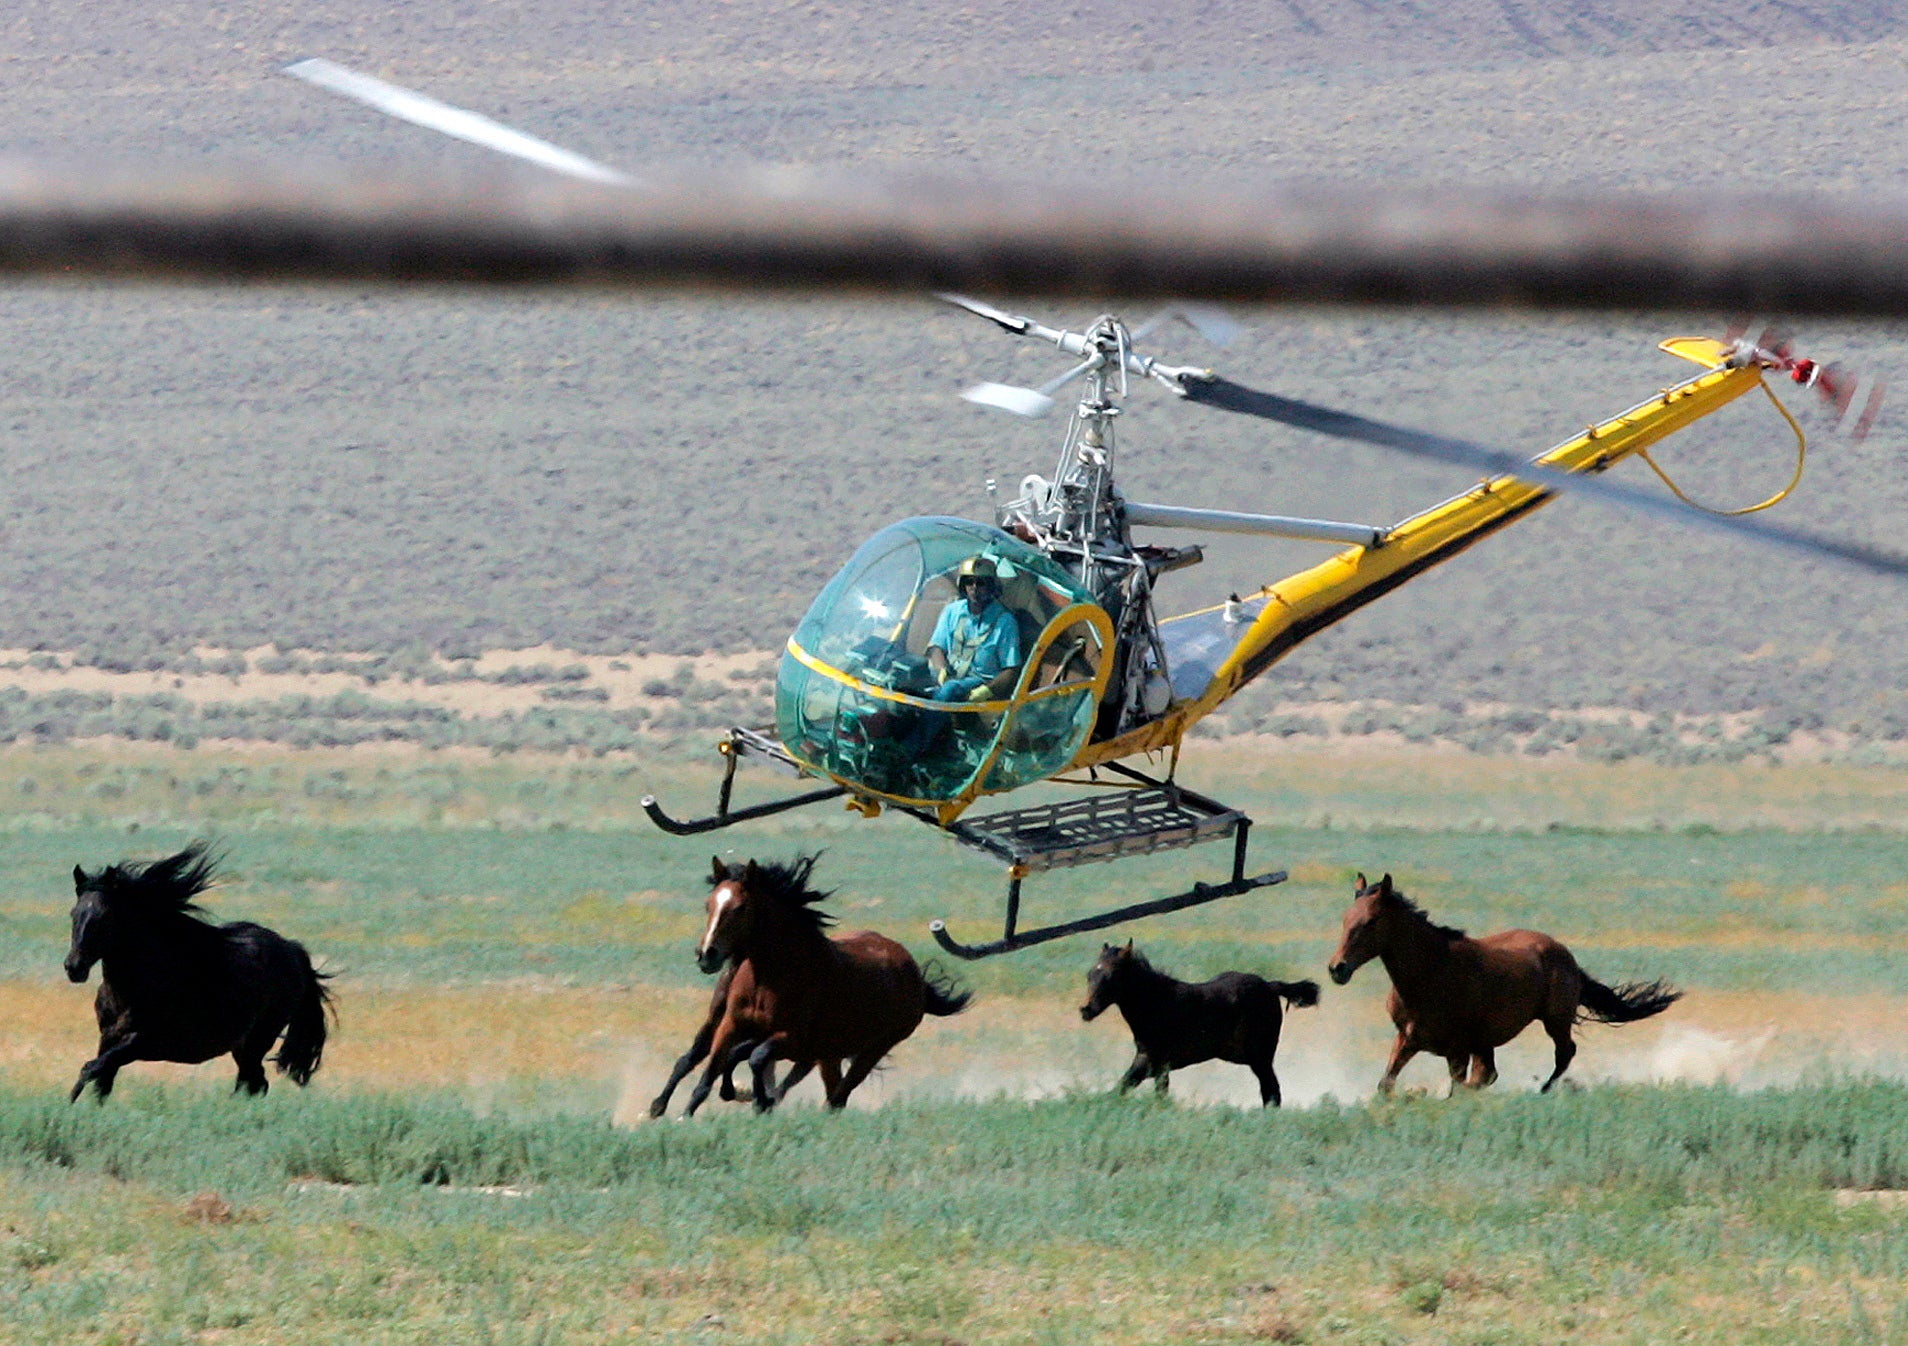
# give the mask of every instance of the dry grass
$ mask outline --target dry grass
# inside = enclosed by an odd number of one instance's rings
[[[638,1122],[700,1021],[707,1004],[703,989],[642,985],[614,988],[519,984],[433,989],[354,988],[340,985],[341,1023],[315,1087],[360,1092],[448,1091],[481,1102],[613,1108],[618,1121]],[[1908,1004],[1885,995],[1726,992],[1697,989],[1662,1018],[1634,1026],[1580,1030],[1581,1052],[1568,1078],[1578,1081],[1783,1083],[1849,1072],[1908,1078],[1908,1054],[1899,1032]],[[1130,1057],[1132,1040],[1116,1015],[1082,1025],[1072,996],[984,998],[956,1020],[929,1020],[855,1096],[862,1108],[901,1098],[1034,1098],[1110,1088]],[[1387,1052],[1392,1028],[1382,1013],[1382,979],[1357,982],[1324,1008],[1289,1013],[1278,1065],[1288,1105],[1368,1098]],[[95,1048],[89,988],[46,982],[0,981],[0,1074],[16,1085],[63,1089]],[[1257,1086],[1241,1068],[1214,1063],[1175,1073],[1171,1093],[1184,1102],[1255,1107]],[[1526,1089],[1549,1070],[1549,1042],[1534,1028],[1500,1053],[1500,1091]],[[195,1067],[144,1063],[131,1068],[121,1081],[226,1078],[231,1064],[225,1060]],[[1405,1087],[1444,1092],[1444,1071],[1438,1062],[1418,1062],[1405,1074]],[[819,1098],[810,1085],[791,1100],[810,1106]]]
[[[348,691],[439,706],[467,715],[486,716],[545,707],[544,682],[503,683],[482,680],[518,667],[587,668],[587,684],[608,693],[607,707],[665,708],[672,698],[649,695],[643,688],[688,667],[696,678],[721,684],[745,679],[752,686],[760,669],[773,667],[774,655],[766,651],[724,655],[590,654],[544,645],[529,648],[490,651],[470,662],[476,678],[441,681],[385,676],[372,680],[348,671],[264,673],[253,668],[241,674],[179,673],[165,671],[116,672],[93,666],[71,664],[72,653],[59,651],[60,667],[34,666],[27,661],[53,652],[0,649],[0,672],[0,687],[15,687],[32,694],[70,691],[141,697],[164,692],[194,703],[273,700],[291,696],[327,697]],[[240,652],[201,647],[193,653],[209,662],[235,653],[252,663],[279,652],[269,645]],[[337,652],[297,650],[286,653],[317,659]],[[370,659],[357,652],[343,657]]]

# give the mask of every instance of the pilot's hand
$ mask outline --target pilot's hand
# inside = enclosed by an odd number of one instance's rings
[[[990,686],[984,682],[967,693],[968,702],[980,702],[992,699],[994,695]]]

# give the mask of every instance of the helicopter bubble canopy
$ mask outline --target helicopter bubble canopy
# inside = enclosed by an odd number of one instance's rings
[[[959,518],[929,517],[900,521],[870,537],[819,595],[791,638],[781,664],[777,688],[777,727],[785,750],[799,762],[867,796],[937,808],[950,817],[979,795],[1010,790],[1060,771],[1074,759],[1092,731],[1110,670],[1111,621],[1089,594],[1053,560],[999,529]],[[963,563],[978,556],[992,562],[998,576],[998,600],[1015,621],[1019,659],[1012,689],[970,700],[938,701],[927,650],[942,612],[958,601],[957,576]]]

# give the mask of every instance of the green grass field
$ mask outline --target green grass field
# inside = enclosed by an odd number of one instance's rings
[[[813,1111],[615,1130],[600,1119],[487,1119],[449,1101],[283,1095],[239,1106],[199,1091],[140,1090],[102,1110],[9,1091],[1,1095],[0,1324],[18,1341],[581,1341],[644,1338],[797,1341],[1768,1341],[1900,1341],[1908,1330],[1908,1229],[1899,1210],[1852,1193],[1908,1185],[1908,1090],[1893,1084],[1737,1094],[1719,1090],[1609,1088],[1551,1098],[1516,1096],[1267,1114],[1110,1099],[911,1105],[836,1117]]]
[[[1171,1100],[1105,1096],[1130,1047],[1118,1022],[1077,1020],[1090,936],[959,969],[979,994],[968,1015],[927,1023],[841,1117],[824,1114],[805,1090],[774,1118],[715,1103],[692,1122],[637,1123],[707,995],[691,962],[709,850],[779,857],[818,847],[843,925],[882,928],[926,955],[930,917],[979,938],[999,919],[1000,875],[906,820],[862,821],[830,811],[700,841],[663,838],[637,812],[645,789],[689,813],[714,781],[696,762],[358,751],[221,753],[82,746],[0,752],[0,787],[16,801],[0,827],[0,1339],[27,1341],[835,1341],[1782,1342],[1908,1342],[1908,1084],[1899,1030],[1908,996],[1908,833],[1899,807],[1908,777],[1889,769],[1508,761],[1453,754],[1278,752],[1238,743],[1198,746],[1187,773],[1255,813],[1254,859],[1293,874],[1270,892],[1128,927],[1159,964],[1187,977],[1235,967],[1321,979],[1355,870],[1388,871],[1439,918],[1482,931],[1517,923],[1554,932],[1603,980],[1665,975],[1690,994],[1659,1021],[1584,1031],[1572,1090],[1535,1096],[1544,1048],[1516,1044],[1492,1093],[1445,1102],[1441,1067],[1415,1065],[1398,1101],[1368,1102],[1387,1039],[1377,967],[1289,1019],[1279,1065],[1292,1107],[1259,1113],[1245,1072],[1213,1065],[1175,1074]],[[294,934],[338,972],[339,1030],[315,1085],[253,1102],[226,1098],[230,1067],[132,1066],[107,1106],[67,1106],[64,1089],[91,1050],[89,993],[61,977],[72,866],[160,853],[200,834],[227,849],[229,878],[211,908]],[[1029,921],[1127,900],[1224,866],[1216,849],[1029,882]]]

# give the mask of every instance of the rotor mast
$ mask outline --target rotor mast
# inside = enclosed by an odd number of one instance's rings
[[[1115,483],[1119,402],[1128,392],[1128,372],[1154,378],[1175,388],[1180,377],[1205,371],[1163,366],[1132,351],[1132,334],[1120,319],[1107,314],[1082,334],[1046,329],[1025,319],[1023,333],[1051,340],[1062,349],[1083,357],[1080,364],[1039,390],[1009,390],[993,384],[969,391],[970,400],[1004,404],[1016,392],[1023,414],[1077,376],[1083,385],[1065,436],[1052,482],[1031,474],[1022,481],[1020,496],[1000,511],[999,525],[1035,545],[1077,577],[1114,619],[1120,662],[1109,685],[1109,706],[1118,708],[1107,728],[1112,733],[1163,712],[1171,698],[1166,659],[1152,603],[1152,580],[1157,573],[1200,559],[1198,549],[1156,549],[1144,555],[1133,546],[1125,502]]]

